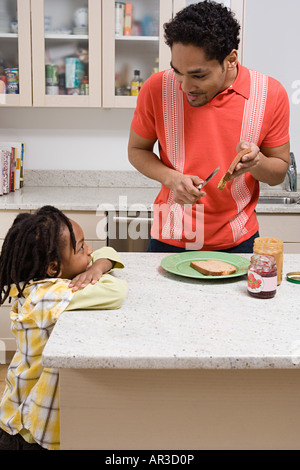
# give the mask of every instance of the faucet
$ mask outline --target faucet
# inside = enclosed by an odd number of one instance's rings
[[[291,151],[290,156],[290,162],[289,167],[287,171],[287,191],[297,191],[297,173],[296,162],[294,154]]]

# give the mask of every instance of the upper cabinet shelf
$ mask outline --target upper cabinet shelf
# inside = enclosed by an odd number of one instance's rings
[[[124,36],[120,37],[115,37],[115,40],[118,41],[159,41],[159,36]]]
[[[18,38],[18,34],[16,33],[10,33],[0,32],[0,39],[3,38]]]
[[[75,41],[82,40],[88,40],[89,38],[90,37],[86,34],[79,35],[78,33],[77,35],[71,34],[54,33],[56,32],[52,33],[45,33],[45,39],[50,39],[59,40],[57,39],[64,40],[71,40]]]

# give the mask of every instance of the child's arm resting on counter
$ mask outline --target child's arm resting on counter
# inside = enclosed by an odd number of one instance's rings
[[[98,279],[95,275],[92,282],[87,283],[87,277],[80,275],[73,279],[72,284],[79,277],[79,288],[82,284],[82,279],[86,279],[87,285],[83,288],[76,290],[71,301],[66,310],[89,309],[113,309],[120,308],[126,296],[128,290],[128,286],[126,281],[107,274],[113,269],[123,269],[124,265],[119,254],[112,247],[104,247],[92,253],[93,264],[83,275],[89,272],[96,265],[95,273],[101,274]]]
[[[101,277],[104,274],[111,271],[113,269],[120,269],[124,268],[124,265],[119,254],[113,248],[109,247],[104,247],[99,249],[92,253],[92,263],[91,267],[71,280],[69,287],[72,287],[73,292],[77,291],[78,289],[83,288],[90,283],[95,284]]]

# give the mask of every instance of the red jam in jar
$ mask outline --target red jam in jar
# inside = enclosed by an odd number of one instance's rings
[[[274,297],[276,293],[277,285],[277,271],[276,262],[274,257],[269,255],[264,255],[256,254],[251,257],[251,263],[248,270],[248,293],[252,296],[257,298],[268,299]]]

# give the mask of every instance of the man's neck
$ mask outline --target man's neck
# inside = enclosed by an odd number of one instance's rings
[[[221,90],[223,91],[231,86],[234,82],[238,74],[238,65],[236,64],[234,68],[232,70],[228,70],[227,73],[227,74],[223,89]]]

